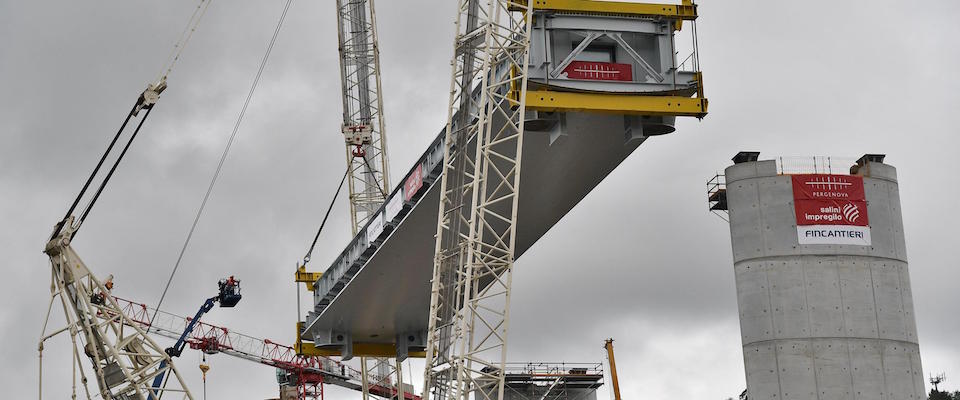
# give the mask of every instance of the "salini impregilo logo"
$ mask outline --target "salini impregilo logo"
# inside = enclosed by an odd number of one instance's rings
[[[863,178],[859,176],[840,175],[809,174],[792,176],[794,202],[799,244],[823,244],[870,245],[871,241]]]

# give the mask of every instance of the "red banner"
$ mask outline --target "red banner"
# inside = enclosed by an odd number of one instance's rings
[[[633,81],[632,72],[632,66],[627,64],[600,62],[573,61],[563,70],[569,79],[597,80],[616,81]]]
[[[811,174],[806,175],[793,175],[792,179],[797,225],[834,225],[869,226],[862,176]]]
[[[422,168],[422,164],[418,164],[416,168],[407,179],[404,185],[403,193],[405,201],[411,200],[413,196],[423,185]]]

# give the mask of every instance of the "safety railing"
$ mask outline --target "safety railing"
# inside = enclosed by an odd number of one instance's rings
[[[708,209],[713,213],[725,221],[729,222],[726,191],[726,186],[725,175],[717,173],[716,175],[707,182],[707,189]]]
[[[777,164],[777,170],[779,174],[822,174],[845,175],[850,174],[850,167],[854,165],[858,159],[857,157],[814,156],[782,156],[774,158]]]
[[[512,375],[551,376],[561,376],[582,375],[587,376],[592,375],[603,376],[603,369],[601,363],[577,363],[555,362],[541,362],[539,363],[506,363],[505,368],[506,374]]]

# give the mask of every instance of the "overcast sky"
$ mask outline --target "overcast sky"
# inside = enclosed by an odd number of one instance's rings
[[[856,157],[866,152],[888,154],[887,163],[897,166],[924,372],[948,374],[947,388],[960,388],[960,265],[957,260],[959,214],[952,210],[960,193],[956,167],[958,139],[960,4],[954,1],[905,2],[755,1],[702,1],[698,26],[701,57],[711,114],[702,121],[683,119],[676,133],[647,141],[516,263],[509,355],[510,361],[602,361],[602,339],[615,337],[622,392],[632,398],[725,399],[745,388],[728,225],[706,210],[705,184],[739,150],[759,150],[766,156],[817,155]],[[6,283],[0,293],[0,387],[6,399],[37,396],[37,344],[49,295],[49,264],[41,250],[53,224],[61,217],[138,94],[156,77],[197,0],[0,1],[0,244]],[[204,319],[252,335],[291,343],[296,312],[292,270],[305,251],[342,174],[344,161],[333,1],[295,1],[212,198],[163,308],[176,314],[192,314],[215,290],[216,279],[231,274],[243,279],[244,299],[237,309],[214,310]],[[97,275],[115,274],[117,296],[156,304],[284,4],[281,0],[236,1],[214,1],[145,127],[73,246]],[[451,1],[380,0],[378,9],[387,129],[393,183],[406,172],[445,121],[455,5]],[[263,399],[277,395],[273,369],[220,355],[212,357],[207,390],[211,398]],[[46,344],[44,382],[46,399],[68,398],[70,342],[62,336]],[[350,235],[347,201],[341,197],[313,257],[322,266],[342,250]],[[188,350],[177,364],[196,393],[200,391],[199,355]],[[332,388],[327,398],[359,400],[359,394]]]

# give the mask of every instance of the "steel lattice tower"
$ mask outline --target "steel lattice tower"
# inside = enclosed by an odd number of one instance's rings
[[[384,125],[379,56],[374,0],[337,0],[337,15],[343,106],[343,122],[341,129],[345,137],[351,214],[351,226],[354,236],[360,231],[386,200],[387,190],[390,190],[386,139]],[[396,383],[398,396],[402,396],[402,377],[398,362],[394,365],[389,359],[361,357],[362,384],[363,398],[368,399],[370,385],[390,386]]]
[[[42,353],[44,340],[63,332],[69,332],[74,348],[72,358],[77,364],[85,391],[87,379],[82,369],[81,356],[87,357],[92,364],[100,397],[107,399],[123,398],[146,400],[169,394],[192,400],[192,396],[168,354],[125,314],[110,293],[110,288],[94,276],[70,245],[75,228],[72,217],[65,221],[63,230],[49,241],[44,250],[50,259],[52,269],[51,296],[47,314],[58,297],[63,308],[67,325],[42,338],[39,346]],[[152,383],[157,376],[164,377],[162,385],[154,388]],[[74,375],[74,399],[76,396],[76,376]]]
[[[346,139],[346,154],[349,171],[349,182],[352,229],[355,235],[383,203],[389,186],[389,176],[381,92],[379,53],[377,44],[376,23],[373,0],[337,0],[338,29],[343,107],[343,123],[341,127]]]
[[[504,371],[515,238],[527,81],[527,71],[533,1],[487,0],[459,0],[458,9],[443,169],[427,343],[424,395],[440,399],[499,399],[503,397]]]

